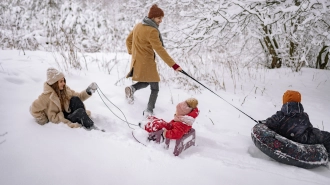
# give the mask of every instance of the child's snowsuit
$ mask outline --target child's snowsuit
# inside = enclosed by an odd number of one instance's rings
[[[197,107],[193,109],[192,110],[192,111],[186,115],[182,116],[180,116],[180,121],[175,121],[178,119],[174,119],[168,123],[162,119],[152,116],[147,117],[148,121],[145,126],[145,130],[148,132],[154,132],[160,130],[164,128],[167,130],[164,136],[167,138],[172,139],[179,139],[185,134],[189,132],[189,131],[192,127],[192,125],[199,113],[199,111]]]
[[[322,131],[317,128],[314,128],[309,119],[308,114],[304,112],[303,105],[299,102],[301,101],[301,97],[300,93],[296,91],[292,91],[288,90],[283,97],[283,105],[280,111],[278,111],[272,116],[265,121],[265,125],[272,130],[281,135],[291,140],[304,144],[323,144],[330,154],[330,133],[326,131]]]

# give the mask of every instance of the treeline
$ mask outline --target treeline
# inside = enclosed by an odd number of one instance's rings
[[[166,48],[175,56],[179,56],[185,60],[204,62],[214,56],[223,62],[237,61],[243,63],[258,63],[270,68],[277,68],[284,65],[290,67],[295,71],[299,71],[303,65],[321,69],[329,69],[330,23],[330,0],[321,1],[315,0],[268,0],[264,1],[222,0],[162,0],[158,1],[146,0],[73,0],[66,1],[62,0],[2,0],[0,7],[0,48],[12,48],[26,50],[66,51],[81,52],[126,52],[125,41],[127,35],[134,25],[146,15],[150,6],[155,2],[165,11],[165,18],[160,29],[164,37]]]

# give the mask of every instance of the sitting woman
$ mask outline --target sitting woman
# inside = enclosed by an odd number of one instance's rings
[[[174,116],[174,119],[168,123],[162,119],[159,119],[153,116],[151,116],[147,117],[147,122],[144,127],[147,132],[155,132],[162,129],[164,130],[162,134],[164,138],[175,139],[179,139],[185,134],[189,132],[192,127],[192,125],[194,122],[199,113],[199,111],[197,107],[198,103],[198,100],[194,98],[190,98],[180,103],[176,106],[176,112]],[[147,139],[151,140],[155,140],[155,136],[150,136],[152,137]]]
[[[30,112],[32,115],[41,126],[49,122],[58,123],[62,122],[66,124],[72,128],[77,128],[82,126],[89,129],[94,128],[94,123],[89,117],[90,112],[85,110],[85,107],[82,101],[88,99],[97,88],[97,86],[94,82],[85,90],[79,93],[72,90],[66,85],[66,80],[63,74],[57,70],[53,68],[49,68],[47,71],[47,80],[44,84],[44,88],[43,92],[32,104],[30,108]]]
[[[283,96],[283,105],[280,111],[277,111],[276,114],[265,120],[260,122],[265,124],[268,128],[285,137],[293,141],[304,144],[322,144],[325,146],[330,158],[330,133],[326,131],[319,130],[318,128],[314,128],[309,119],[308,114],[304,110],[303,106],[301,103],[301,95],[298,91],[287,90]]]

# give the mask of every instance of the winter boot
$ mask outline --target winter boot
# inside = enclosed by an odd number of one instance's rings
[[[130,104],[134,104],[134,97],[133,95],[135,90],[133,86],[129,86],[125,88],[125,93],[127,102]]]
[[[81,119],[81,124],[88,129],[93,129],[94,127],[94,122],[90,119],[86,113],[85,113]]]
[[[90,119],[86,112],[83,108],[78,108],[80,109],[75,110],[73,113],[69,114],[67,118],[71,121],[71,122],[76,123],[76,122],[83,125],[84,127],[88,128],[92,126],[93,126],[94,122]]]
[[[106,132],[106,130],[105,129],[101,129],[97,127],[94,125],[92,125],[92,126],[88,128],[84,127],[85,129],[89,131],[94,130],[103,131],[101,132]]]
[[[153,116],[153,110],[152,110],[147,109],[143,111],[143,116],[146,118],[150,116]]]

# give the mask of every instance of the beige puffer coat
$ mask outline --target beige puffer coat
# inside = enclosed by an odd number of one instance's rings
[[[44,83],[44,90],[42,94],[33,102],[30,108],[30,112],[31,114],[36,120],[39,124],[43,125],[48,122],[58,123],[62,122],[67,124],[71,127],[70,125],[72,124],[69,120],[65,119],[62,110],[61,106],[60,101],[56,93],[51,86],[50,86],[46,83]],[[85,90],[80,93],[78,93],[72,90],[67,86],[64,87],[66,87],[66,91],[70,100],[72,96],[76,96],[78,97],[83,101],[87,99],[91,96],[87,94],[86,90]],[[66,112],[70,112],[69,109],[69,102],[64,105],[64,107]],[[90,115],[90,111],[86,111],[88,115],[89,113]]]
[[[131,77],[131,73],[133,68],[134,68],[132,80],[142,82],[159,82],[160,80],[155,60],[155,55],[154,50],[158,54],[169,67],[171,67],[176,64],[173,59],[172,59],[164,48],[159,38],[159,33],[157,29],[150,26],[144,25],[140,23],[135,26],[133,30],[128,36],[126,40],[126,46],[129,54],[133,55],[132,56],[130,71],[126,77]]]

